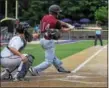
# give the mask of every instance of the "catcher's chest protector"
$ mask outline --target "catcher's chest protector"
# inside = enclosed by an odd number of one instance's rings
[[[27,44],[26,40],[20,37],[23,43],[23,46],[19,48],[21,49],[17,50],[20,52],[24,49]],[[7,44],[7,47],[10,51],[10,49]]]
[[[25,47],[27,44],[26,40],[22,38],[20,39],[22,40],[24,44],[23,45],[19,50],[20,51],[22,51]]]

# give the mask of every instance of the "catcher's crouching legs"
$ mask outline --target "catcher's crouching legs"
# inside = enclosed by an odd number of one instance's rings
[[[26,55],[26,56],[28,59],[28,61],[24,63],[22,61],[20,64],[18,68],[18,70],[14,76],[14,81],[18,81],[23,80],[25,76],[29,70],[30,66],[32,66],[32,65],[34,58],[32,55]]]

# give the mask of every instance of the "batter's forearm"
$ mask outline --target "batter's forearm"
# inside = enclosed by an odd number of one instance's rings
[[[62,32],[69,32],[70,30],[70,28],[62,28],[62,30],[61,28]]]
[[[60,21],[62,27],[70,28],[69,27],[67,24],[67,23]]]

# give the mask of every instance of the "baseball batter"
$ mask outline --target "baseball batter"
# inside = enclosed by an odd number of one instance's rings
[[[1,73],[1,80],[7,79],[5,78],[12,79],[12,77],[14,81],[22,80],[25,76],[29,68],[32,64],[33,60],[33,56],[31,55],[26,54],[22,54],[21,52],[25,47],[27,43],[27,40],[29,43],[32,39],[32,36],[29,36],[25,29],[20,23],[19,25],[16,29],[17,33],[17,35],[13,37],[12,38],[9,42],[8,44],[1,52],[0,61],[1,59],[1,66],[5,68],[6,69],[2,72]],[[18,69],[14,76],[13,77],[11,73],[16,69]],[[35,38],[35,35],[34,36]],[[27,36],[29,37],[26,37]]]
[[[56,57],[55,52],[55,44],[54,40],[58,40],[60,37],[60,31],[67,32],[71,29],[69,28],[68,27],[65,23],[58,20],[57,18],[59,14],[61,11],[60,7],[57,5],[51,5],[49,8],[49,14],[44,16],[41,21],[40,25],[40,29],[43,36],[43,37],[44,38],[40,39],[40,43],[45,52],[45,61],[40,64],[37,66],[33,67],[29,69],[32,75],[34,76],[38,74],[40,72],[46,69],[53,64],[59,73],[60,72],[69,73],[71,72],[66,70],[62,67],[62,63],[59,59],[59,58]],[[68,28],[65,28],[66,27]]]

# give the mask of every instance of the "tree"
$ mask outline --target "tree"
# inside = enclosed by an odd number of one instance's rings
[[[46,10],[47,9],[43,7],[45,7],[45,3],[47,3],[43,0],[42,1],[36,0],[30,0],[29,4],[30,2],[30,4],[28,9],[26,10],[23,9],[22,11],[23,13],[21,19],[24,20],[30,20],[32,25],[34,26],[36,24],[40,23],[40,20],[43,14],[44,14]]]
[[[22,9],[22,14],[23,12],[22,17],[19,18],[22,20],[27,20],[31,21],[31,25],[33,26],[37,24],[39,24],[41,19],[44,14],[48,13],[48,9],[50,5],[56,3],[56,4],[59,3],[59,0],[40,0],[42,1],[38,0],[29,0],[29,5],[28,9],[24,10],[26,9]]]
[[[86,17],[87,18],[94,19],[94,13],[96,10],[98,8],[102,6],[106,6],[107,5],[107,1],[106,3],[107,0],[61,0],[60,5],[63,9],[63,15],[66,17],[73,17],[71,18],[75,20]]]
[[[108,21],[108,11],[107,7],[102,6],[101,8],[100,6],[100,8],[96,10],[95,15],[95,19],[103,23],[107,23]]]
[[[32,25],[39,24],[41,19],[44,14],[48,13],[48,9],[50,5],[55,4],[60,5],[60,6],[62,9],[63,10],[59,17],[60,19],[65,17],[70,18],[74,20],[79,20],[81,18],[88,18],[92,20],[95,20],[94,15],[95,11],[99,8],[103,6],[107,6],[107,0],[28,0],[29,2],[28,8],[25,10],[24,8],[20,8],[22,9],[22,14],[20,18],[22,20],[31,20],[32,24],[31,22]]]

